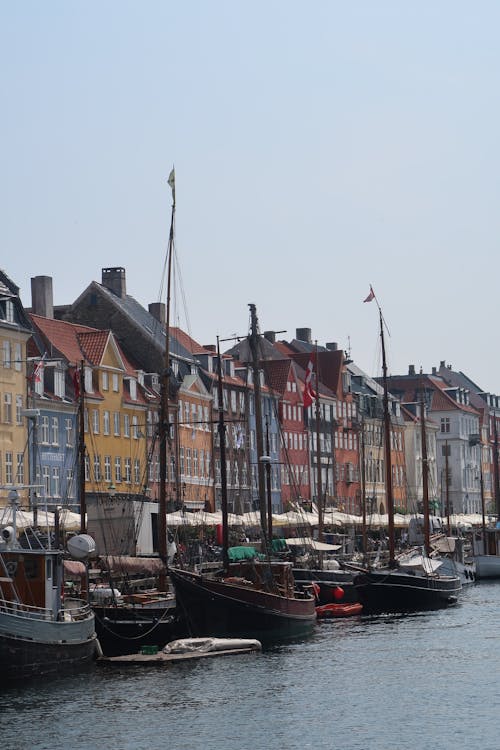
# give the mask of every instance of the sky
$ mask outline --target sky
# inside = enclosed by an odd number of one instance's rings
[[[175,251],[176,265],[172,320],[202,345],[249,333],[249,302],[256,305],[261,330],[285,331],[278,338],[293,339],[297,328],[310,328],[313,342],[337,342],[368,375],[380,375],[379,319],[376,303],[362,303],[372,285],[385,320],[389,373],[405,374],[410,363],[428,373],[442,361],[464,372],[484,390],[500,393],[500,348],[496,337],[499,287],[500,187],[500,4],[496,1],[330,0],[192,0],[188,1],[0,0],[0,203],[0,266],[19,287],[24,306],[31,306],[30,278],[40,275],[52,276],[55,305],[73,302],[92,280],[100,281],[102,267],[125,267],[128,293],[144,305],[164,299],[163,271],[168,244],[172,200],[167,178],[174,165],[176,177]]]

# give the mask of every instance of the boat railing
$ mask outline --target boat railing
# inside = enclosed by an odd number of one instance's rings
[[[17,617],[47,621],[76,621],[85,619],[90,615],[91,611],[90,605],[82,600],[72,600],[70,607],[65,606],[56,613],[50,608],[46,608],[29,605],[19,602],[10,600],[0,599],[0,612],[17,616]]]
[[[68,600],[66,600],[63,607],[58,614],[58,619],[61,619],[65,621],[74,621],[86,619],[91,614],[92,610],[90,604],[83,600],[77,599]]]
[[[28,619],[51,620],[55,619],[53,611],[49,608],[45,608],[28,605],[20,602],[2,599],[0,599],[0,611],[9,614]]]

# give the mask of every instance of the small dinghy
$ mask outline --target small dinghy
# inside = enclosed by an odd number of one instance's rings
[[[229,651],[233,652],[240,651],[257,651],[261,650],[261,645],[260,641],[253,639],[221,638],[207,637],[205,638],[188,638],[175,640],[167,644],[163,649],[163,653],[168,654],[183,654],[197,652],[212,652]]]
[[[331,603],[315,607],[318,619],[349,617],[361,614],[363,608],[361,603]]]
[[[197,638],[188,638],[171,641],[160,650],[155,646],[143,646],[140,653],[110,657],[103,657],[97,661],[101,664],[114,665],[134,664],[139,665],[165,665],[187,660],[218,656],[224,656],[260,652],[262,648],[260,641],[253,639],[221,638],[208,637],[201,637]]]

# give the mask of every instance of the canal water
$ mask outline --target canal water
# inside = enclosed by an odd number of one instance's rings
[[[479,747],[483,750],[497,750],[500,746],[500,605],[500,582],[476,584],[465,589],[458,605],[448,610],[407,616],[347,619],[320,623],[310,639],[257,654],[213,658],[161,668],[110,668],[96,665],[82,674],[2,690],[0,742],[4,750],[52,750],[65,747],[75,750],[305,750],[309,748],[329,750],[428,750]]]

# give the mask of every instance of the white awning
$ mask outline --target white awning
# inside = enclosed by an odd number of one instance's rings
[[[333,552],[339,550],[341,547],[341,545],[334,545],[321,542],[313,539],[305,538],[287,538],[285,540],[288,546],[299,546],[310,547],[318,551]]]

